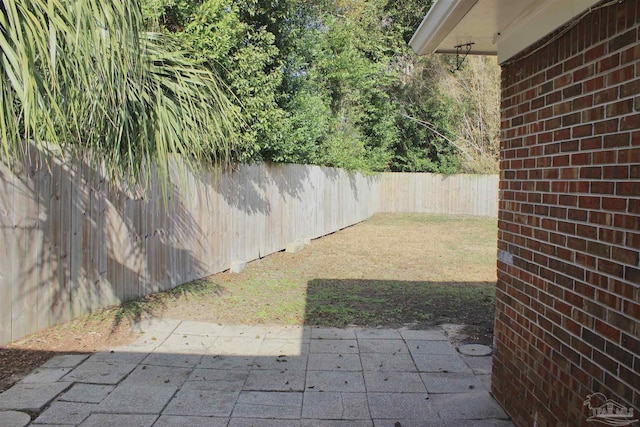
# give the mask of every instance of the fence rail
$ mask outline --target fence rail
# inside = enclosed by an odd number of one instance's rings
[[[217,177],[212,173],[202,172],[197,174],[172,172],[175,178],[166,202],[161,202],[159,183],[152,179],[147,193],[128,192],[80,162],[69,163],[53,159],[46,167],[36,161],[21,170],[11,170],[0,161],[0,344],[7,343],[39,330],[93,310],[163,290],[228,269],[233,261],[249,261],[283,249],[290,242],[319,237],[364,220],[377,212],[432,212],[495,216],[497,212],[497,177],[445,177],[426,174],[380,174],[368,176],[332,168],[298,165],[241,165],[239,169]]]

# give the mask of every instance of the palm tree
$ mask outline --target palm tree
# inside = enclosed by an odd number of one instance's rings
[[[234,148],[234,133],[239,115],[216,75],[208,68],[197,62],[169,35],[143,32],[140,5],[136,0],[0,0],[0,137],[1,159],[14,159],[24,153],[26,140],[41,149],[60,148],[64,154],[83,155],[88,160],[103,165],[111,176],[135,177],[142,170],[149,172],[152,162],[166,172],[170,154],[178,152],[192,167],[202,160],[220,163],[228,160]]]

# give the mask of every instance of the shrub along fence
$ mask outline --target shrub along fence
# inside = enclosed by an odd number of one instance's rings
[[[163,202],[158,181],[152,178],[145,193],[125,190],[81,162],[66,162],[53,159],[47,166],[35,160],[27,167],[13,172],[0,161],[0,344],[11,342],[28,334],[93,310],[133,299],[149,293],[170,289],[178,285],[228,269],[232,262],[253,260],[283,249],[291,242],[320,237],[364,220],[377,212],[426,212],[497,216],[497,176],[443,176],[424,174],[379,174],[367,176],[338,169],[305,165],[240,165],[238,169],[216,176],[213,172],[179,173],[177,167],[172,170],[173,181]]]

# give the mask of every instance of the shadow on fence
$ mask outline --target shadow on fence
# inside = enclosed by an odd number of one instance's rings
[[[98,308],[129,300],[148,293],[166,289],[195,278],[190,272],[204,271],[201,263],[193,254],[193,245],[185,246],[184,242],[197,243],[194,237],[203,231],[183,204],[177,187],[169,186],[166,205],[158,201],[159,188],[151,188],[146,196],[138,191],[124,191],[122,185],[108,181],[100,171],[93,170],[84,162],[66,162],[53,158],[46,162],[36,153],[27,164],[15,164],[13,172],[0,163],[0,235],[2,239],[0,266],[0,300],[3,306],[0,316],[0,342],[5,342]]]
[[[105,174],[81,160],[68,161],[46,153],[32,152],[24,163],[0,164],[0,337],[0,343],[5,343],[95,309],[131,300],[143,295],[168,289],[227,269],[235,262],[246,262],[283,249],[291,242],[319,237],[366,219],[378,211],[380,176],[365,176],[336,169],[304,165],[239,165],[236,169],[218,174],[210,170],[187,172],[177,157],[171,161],[170,182],[164,186],[153,172],[145,191],[108,180]]]

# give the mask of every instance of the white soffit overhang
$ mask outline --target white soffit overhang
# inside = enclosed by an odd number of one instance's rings
[[[409,43],[413,50],[418,54],[441,53],[456,53],[456,46],[472,43],[470,54],[498,55],[498,61],[502,63],[587,10],[600,0],[436,0],[420,25]]]

